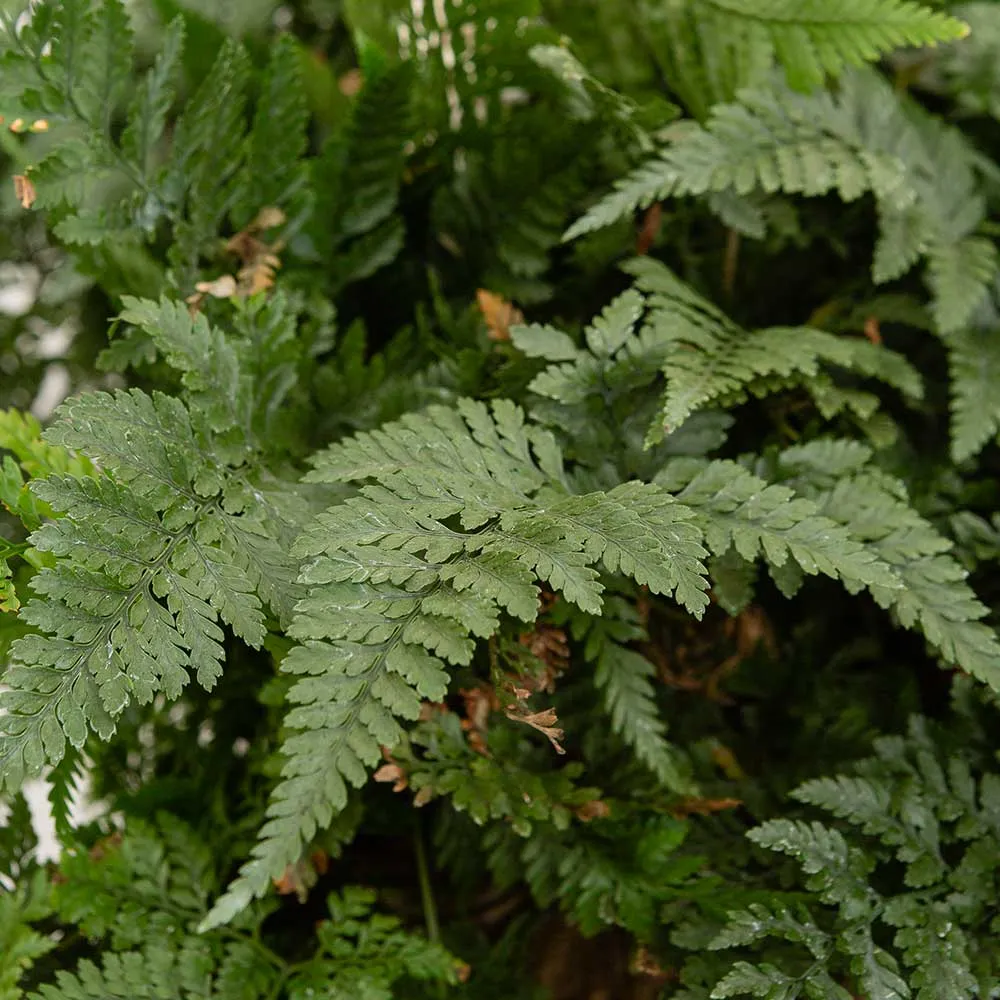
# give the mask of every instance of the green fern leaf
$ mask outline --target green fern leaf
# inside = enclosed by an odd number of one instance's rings
[[[956,663],[991,686],[1000,686],[997,664],[1000,660],[1000,643],[991,629],[981,621],[988,611],[966,582],[967,572],[948,552],[951,544],[906,503],[903,485],[873,470],[843,476],[827,488],[817,488],[816,469],[825,477],[821,454],[811,446],[786,451],[785,466],[800,473],[795,486],[818,504],[824,515],[845,527],[898,574],[903,586],[885,590],[878,583],[870,588],[880,606],[893,608],[904,627],[918,626],[947,662]]]
[[[303,160],[308,144],[308,117],[302,75],[302,58],[297,43],[287,34],[280,36],[274,47],[260,86],[253,124],[249,137],[243,189],[239,192],[233,212],[235,225],[241,228],[249,223],[262,208],[273,206],[284,207],[301,192],[307,178]]]
[[[753,561],[763,552],[768,561],[781,568],[790,556],[806,574],[820,573],[842,579],[849,588],[881,588],[880,592],[895,593],[902,586],[894,570],[845,528],[823,514],[817,505],[783,486],[769,485],[733,462],[716,461],[708,464],[678,494],[678,500],[695,510],[698,524],[704,529],[706,546],[717,555],[724,555],[733,547],[742,558]]]
[[[991,301],[979,309],[969,325],[942,338],[948,350],[951,391],[952,429],[951,453],[955,461],[964,461],[976,455],[986,444],[1000,433],[1000,403],[994,391],[1000,377],[1000,327],[997,322],[999,317],[995,305]]]
[[[985,237],[970,236],[953,243],[942,243],[931,247],[928,264],[928,284],[934,296],[932,310],[938,330],[943,334],[949,334],[963,327],[984,299],[1000,270],[1000,258],[993,242]]]
[[[834,11],[820,0],[768,0],[762,3],[755,0],[695,0],[699,4],[715,9],[726,21],[727,29],[733,21],[752,35],[759,34],[774,46],[775,54],[785,70],[790,84],[797,89],[808,89],[821,85],[827,74],[838,74],[847,66],[860,66],[898,47],[931,45],[963,38],[969,28],[959,20],[909,0],[848,0],[839,4]]]
[[[787,974],[771,963],[752,964],[744,961],[735,962],[730,971],[713,989],[710,995],[713,1000],[724,1000],[729,997],[747,995],[773,1000],[792,1000],[803,995],[820,1000],[850,1000],[851,994],[839,984],[823,969],[814,967],[803,977]]]
[[[30,994],[31,1000],[129,1000],[141,996],[155,996],[160,1000],[221,1000],[211,987],[212,959],[207,945],[195,939],[180,947],[164,942],[149,943],[140,951],[104,954],[100,967],[90,960],[81,961],[75,973],[57,971],[55,985],[42,985],[37,992]]]
[[[871,905],[873,891],[869,886],[867,876],[873,865],[858,849],[850,847],[841,834],[818,823],[778,819],[769,821],[751,830],[747,835],[751,841],[762,847],[791,856],[798,862],[807,876],[807,885],[825,902],[862,912]]]
[[[746,910],[732,913],[726,925],[712,940],[709,946],[713,950],[752,945],[767,937],[775,937],[804,945],[815,958],[822,959],[830,950],[830,936],[816,925],[806,908],[801,906],[794,909],[784,905],[767,906],[761,903],[751,903]]]
[[[684,121],[673,128],[673,141],[660,155],[617,183],[615,191],[596,204],[566,232],[564,239],[571,240],[610,224],[658,200],[730,190],[740,195],[759,190],[816,196],[836,190],[846,202],[872,190],[880,199],[906,206],[912,199],[912,191],[907,188],[904,168],[896,156],[870,150],[844,109],[842,100],[825,92],[807,97],[783,92],[779,89],[741,92],[739,102],[714,106],[709,121],[703,126]]]
[[[92,478],[51,477],[33,486],[40,498],[66,516],[37,530],[31,544],[58,557],[55,566],[40,573],[34,587],[41,596],[24,607],[23,619],[48,634],[27,635],[12,647],[13,664],[5,677],[3,736],[0,751],[4,780],[14,788],[46,762],[60,761],[67,741],[81,748],[89,727],[106,739],[114,730],[114,719],[131,701],[146,702],[160,689],[175,699],[193,671],[201,684],[210,688],[220,674],[223,655],[219,617],[252,646],[264,639],[263,616],[253,583],[240,567],[239,537],[228,524],[239,516],[225,511],[223,493],[227,481],[211,450],[204,450],[185,406],[173,398],[134,391],[109,395],[97,393],[67,403],[48,440],[87,453],[112,475]]]
[[[184,43],[184,21],[179,16],[171,22],[164,34],[153,66],[139,84],[129,110],[128,121],[122,135],[122,149],[126,157],[137,165],[141,181],[148,185],[156,147],[163,135],[168,114],[174,99],[174,81],[177,76]]]
[[[910,896],[905,906],[889,904],[888,917],[899,928],[893,943],[902,950],[904,961],[914,970],[910,979],[915,988],[914,1000],[970,1000],[978,994],[979,983],[973,972],[969,954],[967,936],[960,927],[956,926],[948,907],[941,904],[922,905]]]
[[[816,377],[821,360],[886,378],[919,396],[919,377],[904,359],[870,343],[861,343],[809,328],[774,328],[748,333],[729,320],[723,313],[675,277],[664,265],[642,258],[630,262],[625,268],[637,278],[637,287],[649,295],[650,315],[647,321],[663,349],[661,368],[667,380],[660,426],[650,429],[649,444],[680,426],[692,412],[716,400],[737,401],[747,389],[754,392],[762,381],[768,387],[768,379],[784,380],[794,375]]]
[[[47,903],[48,887],[45,871],[37,869],[31,877],[23,878],[17,887],[0,893],[0,1000],[20,1000],[24,993],[19,983],[36,962],[56,947],[56,942],[30,925],[35,921],[40,921],[49,916],[50,908]]]
[[[615,642],[604,641],[598,654],[594,682],[603,692],[612,727],[634,750],[637,757],[652,770],[664,787],[678,794],[690,794],[693,786],[679,765],[676,751],[665,739],[666,730],[659,707],[655,700],[653,680],[656,671],[653,665],[642,655]]]
[[[246,152],[244,113],[250,77],[250,62],[244,48],[227,39],[207,76],[177,121],[170,159],[157,183],[168,203],[185,206],[184,219],[175,229],[170,261],[175,270],[174,281],[182,290],[191,290],[200,256],[219,231],[228,211],[230,200],[241,184]]]
[[[487,636],[498,626],[498,606],[533,621],[537,611],[536,576],[590,614],[600,611],[602,586],[593,564],[601,560],[609,571],[629,574],[659,591],[679,594],[699,611],[704,607],[702,552],[687,511],[657,487],[630,482],[608,493],[568,496],[560,479],[561,460],[552,436],[526,423],[523,412],[504,399],[485,405],[463,399],[455,410],[436,407],[334,445],[317,457],[311,479],[324,482],[368,482],[359,498],[350,499],[319,516],[296,547],[306,560],[301,580],[311,587],[288,634],[303,643],[286,657],[281,668],[297,678],[291,689],[285,765],[254,855],[206,921],[206,927],[227,921],[297,858],[306,842],[346,804],[348,785],[360,785],[380,756],[380,747],[396,745],[402,733],[397,719],[416,719],[421,699],[440,700],[448,688],[447,664],[468,664],[475,648],[469,633]],[[442,523],[453,517],[462,530]]]
[[[371,274],[392,261],[402,246],[403,232],[400,220],[393,213],[398,201],[406,158],[406,144],[413,135],[413,78],[408,65],[373,66],[343,128],[331,135],[313,166],[311,183],[316,192],[315,220],[310,233],[326,259],[344,255],[335,273],[335,287]]]
[[[241,431],[244,439],[249,435],[248,392],[236,352],[219,329],[210,325],[202,312],[193,316],[184,304],[163,298],[158,302],[123,296],[119,320],[133,325],[147,334],[169,365],[180,373],[190,402],[205,418],[212,431],[220,434],[234,430]]]

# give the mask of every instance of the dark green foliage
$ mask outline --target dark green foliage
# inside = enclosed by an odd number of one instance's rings
[[[42,0],[0,6],[0,152],[7,183],[0,251],[0,998],[285,1000],[616,997],[982,1000],[1000,993],[1000,774],[997,761],[1000,345],[997,233],[1000,6],[907,0],[304,0],[298,3]],[[35,830],[46,799],[58,844]]]

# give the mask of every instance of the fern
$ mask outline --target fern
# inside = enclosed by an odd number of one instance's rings
[[[595,665],[594,683],[601,690],[605,707],[613,729],[657,778],[663,787],[678,794],[690,793],[695,789],[677,748],[666,740],[666,729],[655,695],[653,680],[655,668],[643,655],[628,645],[648,639],[635,608],[618,595],[608,601],[601,619],[588,618],[566,609],[574,638],[583,643],[584,656]]]
[[[255,1000],[414,995],[480,1000],[662,992],[681,1000],[734,996],[976,1000],[998,994],[998,826],[995,453],[996,204],[996,18],[990,4],[792,0],[310,0],[295,4],[39,0],[0,14],[0,135],[8,192],[0,210],[0,995]],[[46,786],[61,857],[48,864],[36,802]]]
[[[997,835],[992,808],[997,789],[996,775],[974,776],[968,759],[960,754],[943,761],[922,719],[912,719],[908,737],[888,737],[876,742],[876,755],[856,765],[856,774],[810,781],[795,791],[795,797],[842,818],[853,830],[845,834],[817,823],[772,819],[748,834],[760,846],[793,856],[806,874],[806,885],[821,903],[836,908],[835,936],[820,930],[807,910],[796,913],[760,906],[734,913],[710,946],[717,949],[745,946],[770,935],[809,949],[814,960],[805,980],[790,976],[775,965],[737,962],[714,990],[712,996],[761,995],[780,986],[794,995],[824,983],[829,991],[830,975],[843,955],[857,984],[870,995],[967,1000],[995,984],[991,958],[977,966],[977,953],[992,946],[974,919],[967,931],[954,923],[958,911],[983,917],[980,864],[993,849]],[[875,865],[899,860],[904,871],[902,892],[884,898],[869,883],[869,873]],[[892,928],[895,954],[874,944],[876,924],[882,922]],[[958,862],[945,861],[945,844],[958,847]]]
[[[819,443],[787,451],[782,460],[798,490],[818,503],[824,514],[845,527],[898,573],[904,588],[895,590],[871,589],[874,597],[882,607],[892,607],[905,627],[918,626],[947,662],[955,663],[992,686],[997,685],[996,664],[999,650],[994,632],[980,620],[988,613],[966,582],[967,571],[949,554],[950,543],[907,504],[904,486],[889,477],[863,467],[870,453],[857,445],[850,449],[850,463],[842,466],[842,476],[836,482],[816,483],[817,474],[824,479],[830,449]]]
[[[637,288],[649,294],[651,337],[664,346],[661,367],[667,383],[661,415],[662,431],[668,433],[680,426],[693,411],[715,401],[738,402],[747,389],[755,392],[755,383],[776,377],[803,376],[817,376],[820,360],[863,371],[904,390],[908,395],[919,397],[921,390],[919,376],[903,358],[870,344],[839,337],[808,328],[774,328],[749,334],[731,322],[722,312],[677,280],[668,270],[652,262],[636,260],[627,267],[637,278]],[[655,441],[660,428],[652,428],[648,440]]]
[[[569,228],[564,238],[570,240],[609,225],[626,214],[667,198],[698,195],[728,190],[744,195],[757,190],[816,196],[835,191],[847,202],[871,191],[890,204],[906,205],[914,199],[902,164],[894,155],[869,148],[839,98],[825,92],[807,97],[773,88],[741,92],[737,102],[715,106],[705,126],[685,121],[674,127],[672,141],[661,154],[615,184],[615,192],[605,197]]]
[[[407,65],[381,65],[374,61],[348,121],[328,139],[323,151],[313,166],[312,183],[319,191],[312,237],[324,259],[337,252],[343,253],[343,263],[334,276],[334,291],[347,282],[368,276],[392,261],[403,245],[404,234],[400,219],[394,212],[400,194],[406,157],[406,143],[412,141],[414,129],[412,115],[412,75]]]
[[[490,752],[478,753],[468,744],[459,716],[450,712],[442,712],[414,727],[392,753],[392,764],[385,780],[392,779],[412,790],[421,804],[445,796],[457,812],[466,814],[478,827],[499,820],[506,821],[518,836],[527,837],[541,824],[550,824],[563,830],[581,807],[596,800],[599,793],[596,788],[580,787],[575,782],[583,768],[573,763],[554,773],[537,772],[529,767],[511,763],[519,751],[517,736],[525,729],[491,721],[487,738]]]
[[[1000,412],[991,389],[1000,373],[998,350],[996,295],[992,293],[982,301],[968,324],[943,338],[948,349],[952,399],[951,454],[956,461],[964,461],[974,456],[1000,432]]]
[[[18,984],[32,965],[55,947],[55,942],[32,927],[32,922],[41,920],[50,914],[47,898],[47,884],[43,871],[37,870],[14,890],[0,893],[0,999],[5,1000],[19,1000],[23,993]]]
[[[547,827],[539,830],[533,838],[521,841],[498,829],[487,841],[489,862],[502,885],[524,877],[540,905],[547,906],[558,900],[585,936],[590,937],[609,927],[624,927],[642,941],[649,941],[656,931],[658,906],[688,881],[695,866],[680,853],[689,829],[683,821],[661,816],[642,822],[608,818],[562,833]]]
[[[807,89],[821,84],[828,73],[840,73],[845,66],[857,66],[897,47],[931,45],[964,37],[969,28],[956,19],[907,0],[859,0],[839,5],[834,12],[821,3],[796,0],[772,0],[764,5],[746,0],[695,0],[696,5],[712,10],[716,26],[724,18],[738,22],[735,31],[746,31],[748,47],[765,39],[774,47],[776,56],[785,69],[790,84],[797,89]]]
[[[125,317],[141,325],[181,374],[195,412],[178,399],[137,390],[90,394],[67,403],[48,440],[91,456],[106,474],[81,479],[53,475],[32,485],[37,497],[67,516],[41,527],[29,538],[34,549],[57,557],[34,581],[39,597],[25,605],[21,618],[42,632],[17,641],[5,681],[2,758],[4,778],[13,788],[48,762],[59,763],[67,742],[81,748],[90,729],[107,739],[114,730],[116,717],[132,702],[147,703],[159,690],[176,699],[193,672],[201,685],[211,688],[219,677],[224,653],[220,620],[251,645],[259,645],[266,634],[259,590],[282,612],[288,602],[280,580],[291,580],[287,557],[278,549],[276,529],[283,521],[254,482],[253,469],[242,468],[252,452],[254,371],[242,372],[238,350],[201,318],[192,319],[182,307],[133,301],[128,302]]]
[[[880,232],[873,263],[873,276],[877,283],[897,279],[925,256],[937,327],[944,335],[963,327],[996,275],[998,258],[993,243],[975,232],[985,213],[977,160],[966,139],[894,92],[887,82],[866,70],[846,74],[835,96],[824,91],[806,96],[769,90],[741,92],[736,103],[715,106],[707,124],[679,123],[675,138],[660,155],[617,182],[615,191],[600,201],[565,233],[569,240],[608,225],[636,209],[667,198],[728,192],[740,195],[777,191],[814,197],[834,190],[847,202],[871,190],[879,204]]]
[[[700,544],[686,522],[687,510],[655,487],[629,482],[607,493],[572,496],[566,493],[560,456],[552,435],[524,423],[523,413],[507,401],[496,402],[492,410],[467,400],[455,411],[437,408],[335,446],[318,457],[312,478],[326,482],[375,480],[357,497],[320,515],[298,545],[299,554],[309,559],[301,578],[313,588],[300,607],[289,634],[303,642],[283,663],[283,670],[299,678],[290,691],[289,727],[295,732],[285,743],[286,761],[255,856],[209,918],[209,925],[227,920],[299,854],[305,842],[346,803],[347,783],[359,785],[379,757],[379,745],[393,746],[401,739],[397,717],[416,719],[421,698],[439,702],[448,688],[447,664],[468,664],[475,648],[471,636],[488,637],[497,630],[501,610],[529,622],[537,615],[536,576],[585,611],[600,610],[602,585],[593,563],[633,576],[657,593],[674,594],[697,614],[705,607]]]

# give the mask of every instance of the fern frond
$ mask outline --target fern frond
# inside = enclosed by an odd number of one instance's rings
[[[343,127],[331,135],[312,168],[311,186],[316,190],[315,220],[310,232],[326,261],[341,253],[344,259],[334,273],[334,290],[351,280],[368,276],[392,261],[403,245],[402,222],[393,214],[400,194],[406,157],[406,144],[413,136],[413,76],[408,65],[388,65],[373,65]]]
[[[741,92],[738,102],[714,106],[705,126],[685,121],[673,127],[672,141],[658,156],[615,184],[615,191],[600,201],[569,229],[563,239],[570,240],[607,226],[641,208],[670,197],[694,196],[727,190],[744,195],[757,190],[816,196],[835,191],[848,202],[870,191],[891,203],[908,204],[913,196],[907,185],[904,166],[895,155],[870,149],[845,111],[842,98],[824,92],[806,97],[773,89]]]
[[[0,895],[0,1000],[19,1000],[25,995],[19,983],[36,962],[56,947],[56,942],[49,936],[34,928],[31,922],[44,920],[50,913],[46,872],[38,868],[30,877],[26,877],[12,890],[5,889]]]
[[[690,793],[692,785],[679,766],[676,752],[665,739],[666,728],[654,697],[655,668],[645,657],[616,643],[604,643],[598,658],[594,681],[603,692],[612,727],[634,750],[637,757],[652,770],[665,788],[679,794]]]
[[[153,66],[139,84],[129,110],[127,123],[122,135],[122,151],[128,159],[136,165],[141,183],[149,184],[155,150],[164,133],[168,114],[174,99],[174,81],[178,73],[184,45],[184,20],[177,16],[164,31]]]
[[[584,642],[585,657],[595,664],[594,684],[601,690],[612,728],[657,777],[664,787],[677,794],[693,794],[694,787],[676,747],[666,740],[666,725],[655,696],[653,664],[626,643],[644,639],[646,635],[633,605],[618,597],[610,599],[604,613],[599,619],[575,615],[571,620],[574,637]]]
[[[193,316],[184,303],[162,298],[157,302],[124,295],[119,319],[143,331],[170,366],[180,373],[189,401],[203,415],[212,431],[219,434],[231,431],[239,431],[244,442],[249,435],[249,393],[235,349],[230,345],[222,331],[211,325],[202,312]]]
[[[174,242],[170,250],[170,261],[175,271],[174,280],[178,287],[188,290],[193,286],[200,256],[218,232],[241,185],[246,153],[244,114],[250,78],[250,61],[243,47],[227,39],[209,73],[176,122],[170,159],[159,182],[168,201],[183,206],[184,218],[175,228]]]
[[[527,881],[535,900],[544,908],[557,902],[585,936],[592,937],[608,927],[623,927],[641,941],[649,941],[655,933],[660,905],[681,890],[694,868],[680,852],[688,831],[686,822],[659,815],[642,820],[612,818],[559,831],[550,826],[539,827],[532,837],[523,840],[496,826],[486,837],[490,866],[500,886]]]
[[[964,38],[969,27],[955,18],[909,0],[848,0],[832,8],[821,0],[703,0],[695,0],[697,5],[713,9],[725,22],[727,30],[732,22],[751,36],[760,35],[772,45],[792,87],[805,90],[821,85],[828,74],[837,75],[847,66],[858,66],[877,59],[894,48],[932,45]]]
[[[181,940],[204,912],[214,876],[211,853],[204,841],[176,816],[160,815],[154,825],[131,817],[125,832],[102,840],[88,850],[71,843],[60,859],[61,875],[54,892],[54,906],[63,921],[77,925],[92,939],[109,938],[114,950],[125,950],[143,945],[152,939]]]
[[[184,946],[162,941],[148,943],[142,950],[119,953],[104,953],[100,966],[89,960],[81,961],[75,973],[58,971],[54,984],[42,985],[37,992],[30,994],[31,1000],[126,1000],[145,995],[153,995],[164,1000],[224,1000],[211,986],[212,960],[208,945],[192,938]]]
[[[308,147],[308,118],[302,73],[302,59],[298,43],[288,34],[280,36],[273,49],[261,83],[252,127],[248,139],[247,159],[241,187],[232,214],[237,228],[245,227],[261,209],[272,206],[285,207],[301,194],[307,179],[307,167],[303,159]]]
[[[768,388],[768,379],[786,380],[791,376],[818,376],[820,362],[832,363],[886,379],[919,396],[919,376],[903,358],[871,343],[848,339],[810,328],[776,328],[745,332],[714,306],[674,276],[664,265],[644,257],[629,262],[625,269],[636,277],[636,287],[649,295],[650,314],[647,320],[663,350],[661,368],[667,380],[659,426],[651,428],[647,441],[651,443],[680,426],[693,411],[719,399],[732,404],[761,382]]]
[[[842,580],[850,589],[883,588],[880,592],[893,593],[902,587],[895,571],[856,536],[824,514],[819,506],[784,486],[768,484],[733,462],[721,460],[708,463],[677,495],[680,501],[696,511],[696,522],[704,529],[706,546],[717,555],[725,555],[732,546],[743,559],[754,560],[763,552],[769,563],[782,567],[790,557],[807,574],[822,573]]]
[[[822,454],[811,445],[787,450],[782,461],[793,474],[796,488],[816,502],[823,514],[848,530],[854,538],[863,539],[867,548],[895,572],[904,586],[886,590],[877,584],[869,588],[880,606],[893,609],[904,627],[918,627],[946,661],[957,664],[994,688],[1000,687],[1000,645],[993,631],[981,621],[988,611],[966,582],[967,572],[949,553],[952,544],[907,504],[903,485],[873,470],[844,475],[826,487],[817,488],[814,469],[825,478]]]
[[[851,847],[839,832],[828,828],[819,823],[778,819],[768,821],[750,831],[747,835],[756,845],[794,857],[808,877],[807,884],[825,902],[844,905],[865,905],[873,896],[866,877],[873,865],[859,849]]]
[[[540,771],[514,762],[514,742],[510,733],[523,730],[497,731],[503,724],[490,720],[489,743],[492,753],[484,755],[471,749],[458,714],[443,712],[416,726],[393,752],[393,760],[403,771],[407,785],[425,801],[427,796],[446,796],[455,810],[468,815],[478,827],[493,821],[507,822],[518,836],[528,837],[539,824],[552,824],[558,829],[565,829],[573,819],[573,810],[599,797],[598,789],[577,786],[575,780],[583,769],[577,764],[570,764],[556,771]]]
[[[301,603],[289,634],[302,643],[284,659],[282,669],[298,678],[291,689],[285,766],[253,857],[207,919],[206,926],[226,921],[297,857],[305,843],[346,804],[348,784],[360,785],[380,756],[380,747],[396,745],[402,733],[397,718],[416,719],[421,699],[440,701],[448,687],[447,664],[468,664],[474,651],[473,634],[485,638],[497,628],[500,607],[531,622],[537,613],[536,577],[591,614],[600,610],[602,586],[594,564],[644,580],[653,592],[674,593],[699,615],[705,604],[701,549],[686,510],[655,486],[629,482],[609,492],[569,497],[561,481],[561,457],[552,435],[526,423],[522,411],[506,400],[495,401],[492,408],[464,399],[455,410],[437,407],[335,445],[317,457],[311,479],[326,482],[368,482],[361,495],[321,514],[296,547],[307,560],[301,579],[313,589]]]
[[[1000,379],[1000,314],[992,298],[976,312],[968,325],[943,337],[948,351],[952,414],[951,453],[956,462],[971,458],[1000,433],[1000,402],[995,391]]]
[[[14,788],[48,761],[56,763],[62,758],[66,740],[79,749],[91,728],[106,739],[114,731],[114,719],[131,701],[147,702],[159,689],[176,698],[193,671],[201,684],[211,688],[220,673],[223,654],[219,618],[248,643],[258,646],[264,635],[262,610],[252,581],[243,570],[238,534],[230,524],[241,516],[226,509],[227,478],[209,444],[205,445],[183,403],[169,397],[133,391],[84,396],[65,404],[48,440],[83,452],[98,462],[109,475],[81,479],[53,476],[33,486],[39,498],[67,515],[38,529],[30,540],[34,546],[58,558],[35,579],[38,597],[23,608],[22,618],[42,631],[19,640],[12,649],[13,662],[6,675],[0,756],[4,781]]]

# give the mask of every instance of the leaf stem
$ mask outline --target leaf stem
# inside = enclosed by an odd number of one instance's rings
[[[428,938],[431,942],[440,943],[440,929],[436,905],[431,882],[430,873],[422,831],[422,826],[418,815],[415,822],[414,837],[415,851],[424,917]]]

